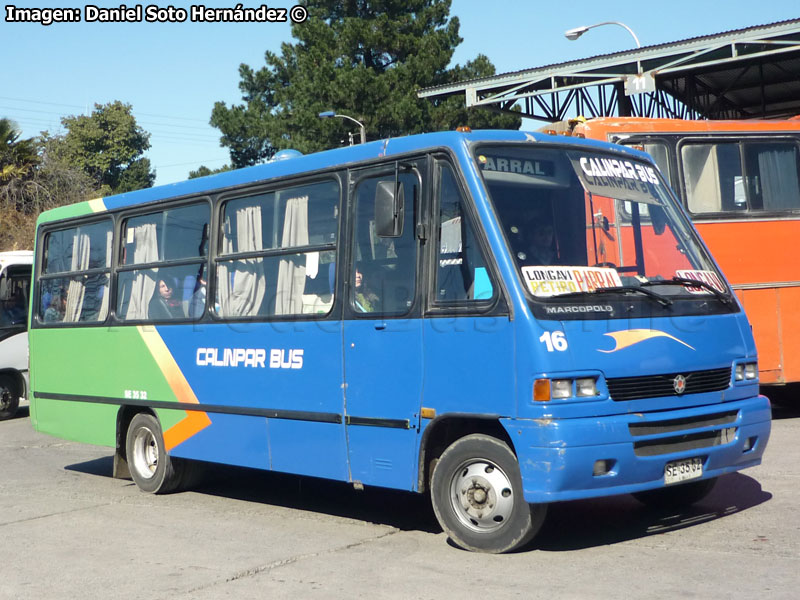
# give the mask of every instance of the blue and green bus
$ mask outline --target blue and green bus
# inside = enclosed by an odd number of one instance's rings
[[[506,552],[526,544],[539,530],[550,502],[629,493],[648,504],[687,504],[705,497],[719,476],[759,464],[770,434],[770,402],[758,393],[757,351],[743,309],[659,172],[646,153],[605,143],[514,131],[458,131],[381,140],[64,207],[44,213],[38,221],[30,328],[31,418],[38,432],[114,448],[114,477],[131,477],[142,491],[164,493],[183,488],[200,460],[430,494],[439,523],[456,544],[473,551]]]

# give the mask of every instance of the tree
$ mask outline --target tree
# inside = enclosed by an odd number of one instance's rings
[[[9,126],[0,119],[0,169],[4,174],[0,183],[0,251],[12,249],[29,249],[33,247],[36,220],[40,211],[96,197],[98,192],[94,181],[82,171],[66,163],[51,150],[55,140],[45,134],[38,138],[11,142],[16,144],[13,150],[9,150],[9,140],[18,138],[18,132],[9,136]],[[8,162],[8,156],[14,156],[16,161],[12,164]],[[9,176],[13,171],[14,177]],[[14,168],[7,168],[11,164]]]
[[[142,156],[150,147],[150,134],[140,127],[131,113],[131,105],[116,101],[104,105],[96,104],[90,116],[71,116],[60,119],[67,132],[64,136],[53,136],[51,150],[59,159],[78,168],[94,180],[97,187],[106,186],[111,194],[151,187],[155,179],[149,159]]]
[[[0,200],[5,207],[22,208],[25,190],[29,187],[36,166],[39,162],[38,150],[35,139],[20,139],[21,132],[14,122],[6,118],[0,118]]]
[[[269,159],[277,150],[288,148],[311,152],[340,145],[352,127],[341,119],[318,119],[319,112],[335,110],[359,120],[366,126],[368,138],[374,139],[442,129],[452,129],[459,125],[518,129],[521,122],[517,116],[491,113],[483,109],[465,110],[463,98],[452,98],[434,103],[416,97],[417,89],[448,83],[467,77],[494,75],[494,66],[482,54],[462,67],[448,68],[455,47],[461,42],[458,18],[449,16],[450,0],[306,0],[309,19],[292,27],[297,44],[283,43],[280,55],[268,51],[265,55],[266,66],[257,71],[243,63],[239,70],[243,104],[227,106],[222,102],[215,103],[210,122],[222,132],[221,144],[229,148],[233,167],[241,167]]]
[[[196,170],[190,171],[188,175],[188,179],[203,177],[232,170],[232,167],[229,165],[224,165],[216,169],[211,169],[205,166],[206,165],[202,165]]]

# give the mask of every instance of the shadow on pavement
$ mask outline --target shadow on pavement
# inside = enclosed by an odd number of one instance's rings
[[[768,501],[773,495],[764,491],[756,480],[738,472],[721,477],[717,485],[707,498],[691,507],[678,510],[660,510],[646,507],[628,495],[551,504],[545,525],[528,550],[555,552],[582,549],[613,544],[698,525],[734,514]],[[349,484],[321,479],[209,464],[205,466],[202,480],[192,490],[197,493],[261,504],[313,512],[385,525],[405,531],[441,532],[427,495],[369,487],[359,492]],[[111,456],[66,466],[67,470],[110,478],[112,467]]]
[[[768,397],[772,405],[773,419],[784,419],[800,417],[800,385],[796,384],[790,384],[781,386],[761,386],[760,393]]]
[[[70,471],[78,472],[91,475],[106,477],[111,477],[113,468],[113,456],[107,456],[80,463],[64,466],[65,470]]]
[[[5,420],[8,421],[12,421],[18,419],[24,419],[29,418],[30,414],[30,410],[28,405],[20,405],[13,417]]]
[[[773,495],[764,491],[756,480],[739,472],[721,477],[713,490],[705,499],[690,507],[674,510],[648,508],[641,504],[630,495],[624,495],[605,498],[552,504],[543,529],[534,541],[534,548],[544,551],[568,551],[618,543],[693,526],[726,517],[761,504],[771,499]]]
[[[441,531],[436,520],[427,495],[370,487],[360,491],[343,482],[239,468],[231,468],[209,465],[204,482],[195,488],[197,492],[247,501],[321,513],[391,526],[401,530],[417,530],[436,534]]]

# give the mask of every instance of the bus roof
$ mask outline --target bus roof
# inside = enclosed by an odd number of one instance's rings
[[[575,132],[589,131],[596,129],[625,132],[669,133],[711,133],[724,132],[759,133],[800,132],[800,117],[783,120],[766,120],[760,119],[738,120],[692,120],[636,117],[600,117],[590,119],[583,123],[576,126]]]
[[[444,132],[412,135],[404,137],[392,138],[285,159],[217,174],[82,202],[49,210],[40,214],[39,223],[47,222],[164,200],[211,192],[216,192],[246,184],[370,161],[382,158],[438,148],[450,148],[457,151],[467,149],[470,145],[481,142],[543,142],[578,147],[588,147],[601,150],[612,150],[647,159],[647,155],[634,149],[617,146],[596,140],[582,139],[513,130],[482,130],[471,132]]]
[[[0,252],[0,268],[4,268],[6,266],[14,264],[20,264],[27,265],[32,264],[33,256],[33,251],[29,250],[18,250],[16,251],[12,251]]]

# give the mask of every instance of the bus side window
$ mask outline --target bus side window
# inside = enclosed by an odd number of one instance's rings
[[[681,158],[685,177],[687,204],[691,213],[708,213],[747,210],[738,144],[703,143],[686,145],[681,150]]]
[[[160,321],[176,319],[197,318],[203,314],[206,259],[208,252],[208,230],[210,213],[208,203],[202,202],[153,213],[129,217],[124,223],[122,248],[117,284],[117,317],[127,320],[143,320]],[[195,293],[202,300],[192,313],[189,306]],[[166,261],[172,262],[169,266],[159,266]]]
[[[798,151],[798,145],[793,142],[744,142],[744,153],[746,180],[751,209],[756,210],[793,210],[800,209],[800,157]]]
[[[435,292],[434,302],[466,302],[487,300],[493,297],[494,291],[492,284],[461,194],[451,167],[443,162],[439,168],[438,207],[437,219],[438,235],[438,250],[434,288]]]
[[[48,233],[45,242],[44,272],[39,288],[39,318],[46,323],[102,322],[108,313],[108,299],[109,273],[111,264],[112,234],[111,220],[94,223]]]
[[[223,209],[220,254],[216,267],[216,311],[222,318],[265,317],[329,313],[333,304],[333,282],[328,279],[335,258],[340,196],[339,183],[333,179],[230,200],[226,202]]]
[[[681,151],[689,211],[696,214],[720,212],[739,212],[789,210],[800,208],[800,154],[796,143],[780,141],[772,142],[746,140],[738,143],[694,143],[685,145]]]
[[[364,179],[357,188],[355,233],[354,268],[351,274],[351,306],[358,312],[379,313],[389,315],[407,314],[413,305],[416,293],[417,248],[415,226],[415,209],[419,194],[420,184],[416,172],[404,172],[399,175],[400,188],[403,193],[402,234],[396,237],[378,236],[376,228],[376,190],[380,182],[394,181],[394,174]]]

